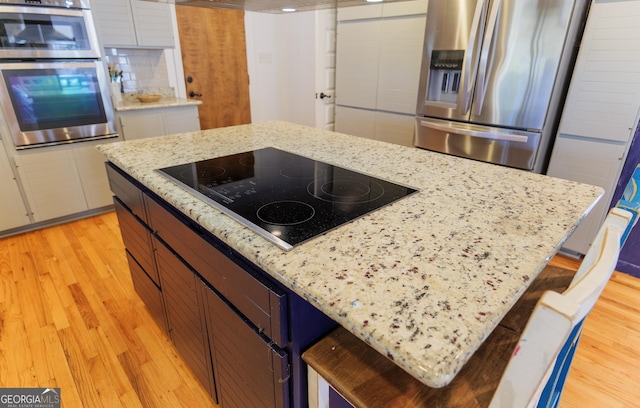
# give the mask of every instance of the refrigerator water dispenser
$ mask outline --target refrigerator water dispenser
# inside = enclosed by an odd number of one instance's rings
[[[430,75],[427,92],[427,102],[433,102],[456,103],[461,79],[461,75],[464,55],[464,50],[433,50],[431,56],[430,71]]]

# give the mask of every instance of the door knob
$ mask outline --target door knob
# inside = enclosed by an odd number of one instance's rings
[[[331,95],[327,94],[326,94],[323,92],[322,91],[319,95],[319,98],[322,99],[327,98],[331,98]]]
[[[201,97],[202,95],[201,93],[197,93],[193,91],[190,91],[189,96],[189,97],[193,98],[194,97]]]

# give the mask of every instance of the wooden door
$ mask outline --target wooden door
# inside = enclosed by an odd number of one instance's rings
[[[248,75],[243,11],[206,8],[176,5],[176,12],[186,86],[187,96],[203,100],[199,108],[200,125],[203,130],[247,123],[251,122],[249,95],[249,79]]]

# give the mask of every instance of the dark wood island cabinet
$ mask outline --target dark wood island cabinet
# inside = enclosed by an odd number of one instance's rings
[[[271,278],[254,265],[113,164],[107,162],[107,171],[135,289],[157,322],[168,335],[197,378],[221,407],[302,407],[307,405],[306,370],[300,356],[307,347],[335,327],[336,323],[298,296]]]

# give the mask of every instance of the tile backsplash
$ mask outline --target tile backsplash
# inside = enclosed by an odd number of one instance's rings
[[[110,66],[116,65],[116,70],[122,71],[122,89],[124,93],[134,93],[143,91],[148,88],[167,88],[170,86],[164,52],[163,50],[147,49],[105,48],[105,61]]]

